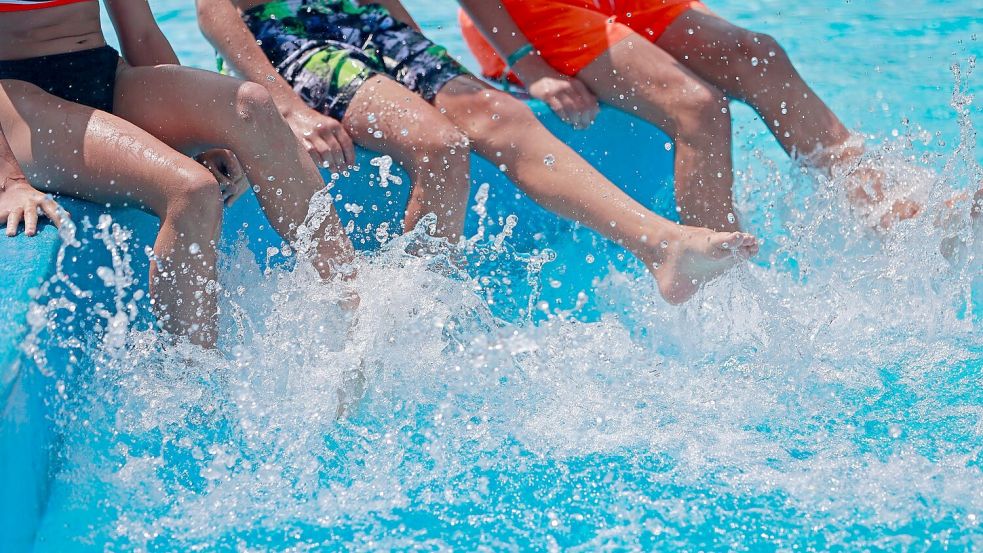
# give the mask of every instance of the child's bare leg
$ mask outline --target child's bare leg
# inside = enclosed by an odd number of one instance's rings
[[[118,73],[114,111],[177,149],[188,152],[215,147],[227,148],[235,153],[252,184],[259,187],[257,194],[268,220],[281,236],[293,243],[297,238],[297,231],[307,218],[312,196],[324,187],[319,171],[308,153],[304,150],[280,115],[269,94],[262,86],[203,71],[176,66],[126,67]],[[314,262],[322,278],[330,278],[335,274],[337,266],[354,260],[354,250],[333,209],[319,228],[310,229],[318,239]]]
[[[757,252],[754,237],[738,232],[714,232],[707,229],[677,225],[645,209],[549,132],[523,103],[502,92],[490,89],[472,77],[461,77],[450,82],[437,94],[436,105],[470,137],[472,145],[480,155],[506,167],[507,175],[536,202],[555,213],[580,222],[624,246],[644,262],[657,279],[661,293],[670,302],[681,303],[690,297],[700,285],[718,276],[740,260]]]
[[[410,174],[413,187],[405,214],[404,227],[406,231],[413,229],[422,217],[430,212],[437,215],[436,234],[453,242],[457,241],[462,233],[470,189],[470,150],[467,139],[444,115],[417,95],[391,79],[377,76],[370,79],[358,90],[345,114],[343,124],[354,141],[368,149],[391,154]]]
[[[675,148],[675,189],[682,222],[721,231],[733,231],[739,228],[733,212],[732,192],[733,178],[732,172],[731,119],[727,100],[722,92],[679,64],[674,58],[639,35],[632,35],[611,48],[577,75],[602,101],[653,123],[672,137]]]
[[[220,224],[223,205],[217,182],[207,169],[130,123],[112,115],[57,98],[32,85],[19,81],[0,81],[0,122],[19,162],[31,184],[43,191],[70,195],[103,204],[108,203],[141,207],[156,214],[162,222],[154,246],[155,259],[151,261],[149,282],[153,306],[163,328],[171,333],[187,335],[194,344],[214,346],[216,339],[215,245],[212,240]]]
[[[742,101],[754,108],[789,155],[806,157],[809,163],[829,173],[838,165],[852,162],[863,153],[862,144],[848,145],[850,133],[838,118],[801,77],[785,52],[773,37],[738,27],[715,15],[693,8],[677,18],[666,30],[656,44],[693,72],[731,97]],[[861,204],[877,203],[883,199],[879,173],[867,171],[858,175],[849,194],[852,200]],[[895,204],[889,214],[903,219],[916,215],[919,206],[911,202],[902,201]]]
[[[802,79],[785,52],[773,37],[740,28],[715,15],[694,9],[686,12],[675,20],[657,41],[657,45],[699,76],[731,97],[749,104],[758,112],[776,138],[789,154],[807,155],[842,145],[851,135],[837,117]],[[823,164],[833,163],[832,159],[820,159]]]

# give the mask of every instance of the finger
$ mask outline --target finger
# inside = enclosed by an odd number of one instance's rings
[[[238,182],[245,179],[245,171],[238,159],[234,155],[230,153],[228,157],[228,163],[227,174],[233,182]]]
[[[581,81],[575,78],[571,83],[577,94],[587,105],[596,105],[598,100],[591,90]]]
[[[341,126],[334,124],[329,126],[325,125],[319,129],[321,138],[328,147],[327,154],[322,154],[323,158],[328,161],[332,170],[339,171],[343,169],[345,165],[345,159],[342,147],[335,131],[335,129]]]
[[[38,202],[31,201],[25,209],[23,214],[24,218],[25,234],[28,236],[35,236],[37,232],[38,218]]]
[[[40,202],[40,206],[45,215],[49,218],[56,227],[60,228],[62,221],[62,213],[60,213],[58,204],[49,196]]]
[[[326,141],[329,148],[330,157],[333,170],[339,171],[345,169],[345,158],[341,144],[333,135],[330,140]]]
[[[569,125],[571,122],[570,116],[564,103],[556,96],[549,99],[548,104],[557,116],[563,121]]]
[[[346,166],[351,167],[355,165],[355,147],[353,142],[348,134],[343,128],[339,126],[335,133],[335,136],[341,146]]]
[[[308,152],[312,159],[319,167],[323,165],[324,161],[321,156],[320,152],[312,140],[305,138],[302,142],[303,145]]]
[[[228,176],[216,169],[211,171],[213,176],[217,182],[220,194],[224,199],[229,193],[232,183]]]
[[[330,144],[317,135],[315,135],[310,138],[311,143],[318,154],[319,166],[325,168],[332,167],[333,161]]]
[[[590,119],[588,114],[589,110],[589,105],[584,102],[583,99],[574,93],[575,94],[571,94],[570,99],[574,113],[575,123],[575,128],[582,130],[588,127],[590,123]]]
[[[10,237],[15,236],[21,220],[23,212],[23,208],[13,208],[7,218],[6,236]]]
[[[600,109],[599,103],[597,98],[584,83],[576,79],[574,83],[584,107],[584,112],[587,118],[588,125],[592,123],[598,114]]]
[[[232,164],[227,151],[224,151],[216,157],[215,166],[217,171],[224,176],[229,177],[231,169]]]
[[[589,97],[581,94],[577,92],[576,97],[578,113],[580,118],[581,128],[588,128],[593,121],[593,113],[595,106],[591,101]]]
[[[587,114],[589,107],[572,88],[566,96],[565,94],[566,101],[572,114],[574,127],[578,129],[584,129],[589,125],[589,121]]]
[[[577,108],[575,101],[569,94],[563,94],[559,99],[563,106],[568,118],[567,122],[573,127],[578,129],[582,128],[580,120],[579,111]]]
[[[225,201],[225,206],[230,206],[236,202],[248,189],[248,183],[244,178],[241,183],[236,189]]]

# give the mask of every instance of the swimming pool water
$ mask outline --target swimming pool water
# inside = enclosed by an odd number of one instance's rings
[[[50,398],[59,438],[50,497],[34,545],[36,551],[137,550],[683,550],[971,549],[983,546],[983,286],[980,243],[973,243],[960,265],[950,266],[937,252],[944,233],[932,224],[942,207],[880,239],[857,227],[829,185],[792,167],[747,108],[736,110],[739,207],[752,230],[767,241],[756,262],[721,279],[683,308],[667,307],[643,272],[617,249],[582,229],[552,224],[520,202],[514,237],[504,236],[505,212],[485,219],[487,239],[476,242],[464,275],[441,256],[407,256],[408,243],[431,243],[422,233],[391,242],[362,262],[358,284],[364,304],[350,333],[333,304],[335,289],[310,284],[309,273],[261,245],[227,244],[223,261],[223,352],[164,345],[127,313],[146,304],[126,279],[141,276],[145,262],[139,237],[107,225],[79,229],[79,236],[116,255],[98,275],[105,313],[72,317],[69,310],[37,309],[31,322],[51,361],[33,369],[51,375]],[[980,97],[983,81],[973,67],[983,45],[983,23],[973,2],[912,1],[800,3],[761,1],[709,3],[722,16],[780,38],[805,77],[851,128],[870,134],[872,154],[899,186],[919,186],[936,205],[981,181]],[[191,1],[154,1],[163,28],[186,63],[211,68],[211,51],[197,33]],[[424,28],[467,61],[449,3],[419,0],[407,3]],[[364,370],[366,397],[348,418],[337,419],[338,389],[351,389],[350,374]],[[667,158],[663,150],[621,174],[661,181]],[[38,302],[74,298],[64,285],[55,285]],[[103,325],[74,344],[75,327],[97,321]],[[386,202],[368,197],[365,208]],[[234,210],[227,225],[241,225]]]

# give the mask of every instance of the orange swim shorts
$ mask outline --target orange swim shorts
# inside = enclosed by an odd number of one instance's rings
[[[503,4],[523,33],[549,64],[563,74],[574,76],[612,46],[636,32],[654,43],[672,22],[685,11],[695,7],[705,8],[701,2],[693,0],[501,0]],[[492,78],[500,78],[505,69],[505,63],[484,38],[467,15],[461,10],[459,18],[465,40],[481,65],[483,75]]]

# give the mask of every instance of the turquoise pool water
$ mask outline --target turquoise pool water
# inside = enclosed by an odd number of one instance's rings
[[[475,184],[490,182],[491,195],[469,219],[469,233],[478,236],[465,275],[448,267],[441,254],[425,259],[406,255],[407,244],[427,237],[388,240],[380,228],[405,194],[405,184],[382,187],[365,152],[361,170],[341,191],[339,206],[366,252],[358,283],[364,303],[351,333],[340,323],[330,287],[316,286],[285,257],[248,198],[229,211],[224,237],[223,353],[163,347],[146,327],[146,299],[140,291],[153,220],[132,212],[113,211],[114,228],[95,206],[70,205],[79,227],[59,273],[41,288],[27,319],[18,389],[5,407],[3,527],[8,549],[45,551],[486,550],[963,550],[983,547],[983,250],[974,242],[955,267],[937,253],[945,234],[933,224],[942,207],[879,238],[859,229],[827,185],[793,168],[748,109],[736,108],[738,195],[744,219],[766,242],[757,262],[720,280],[683,308],[668,307],[639,268],[590,232],[554,221],[519,197],[486,165],[476,165]],[[780,39],[806,78],[851,127],[868,134],[874,160],[887,169],[895,186],[917,186],[934,206],[981,181],[980,76],[975,59],[983,50],[983,22],[974,3],[923,0],[807,3],[760,1],[709,2],[714,11]],[[597,128],[584,134],[567,131],[539,107],[542,118],[633,194],[670,215],[665,136],[626,117],[605,111]],[[186,63],[211,68],[211,51],[197,33],[191,0],[153,1],[162,26]],[[457,35],[451,2],[415,0],[407,4],[432,35],[469,61]],[[366,398],[350,417],[336,420],[337,394],[356,367],[367,373]],[[39,465],[41,484],[24,478]]]

